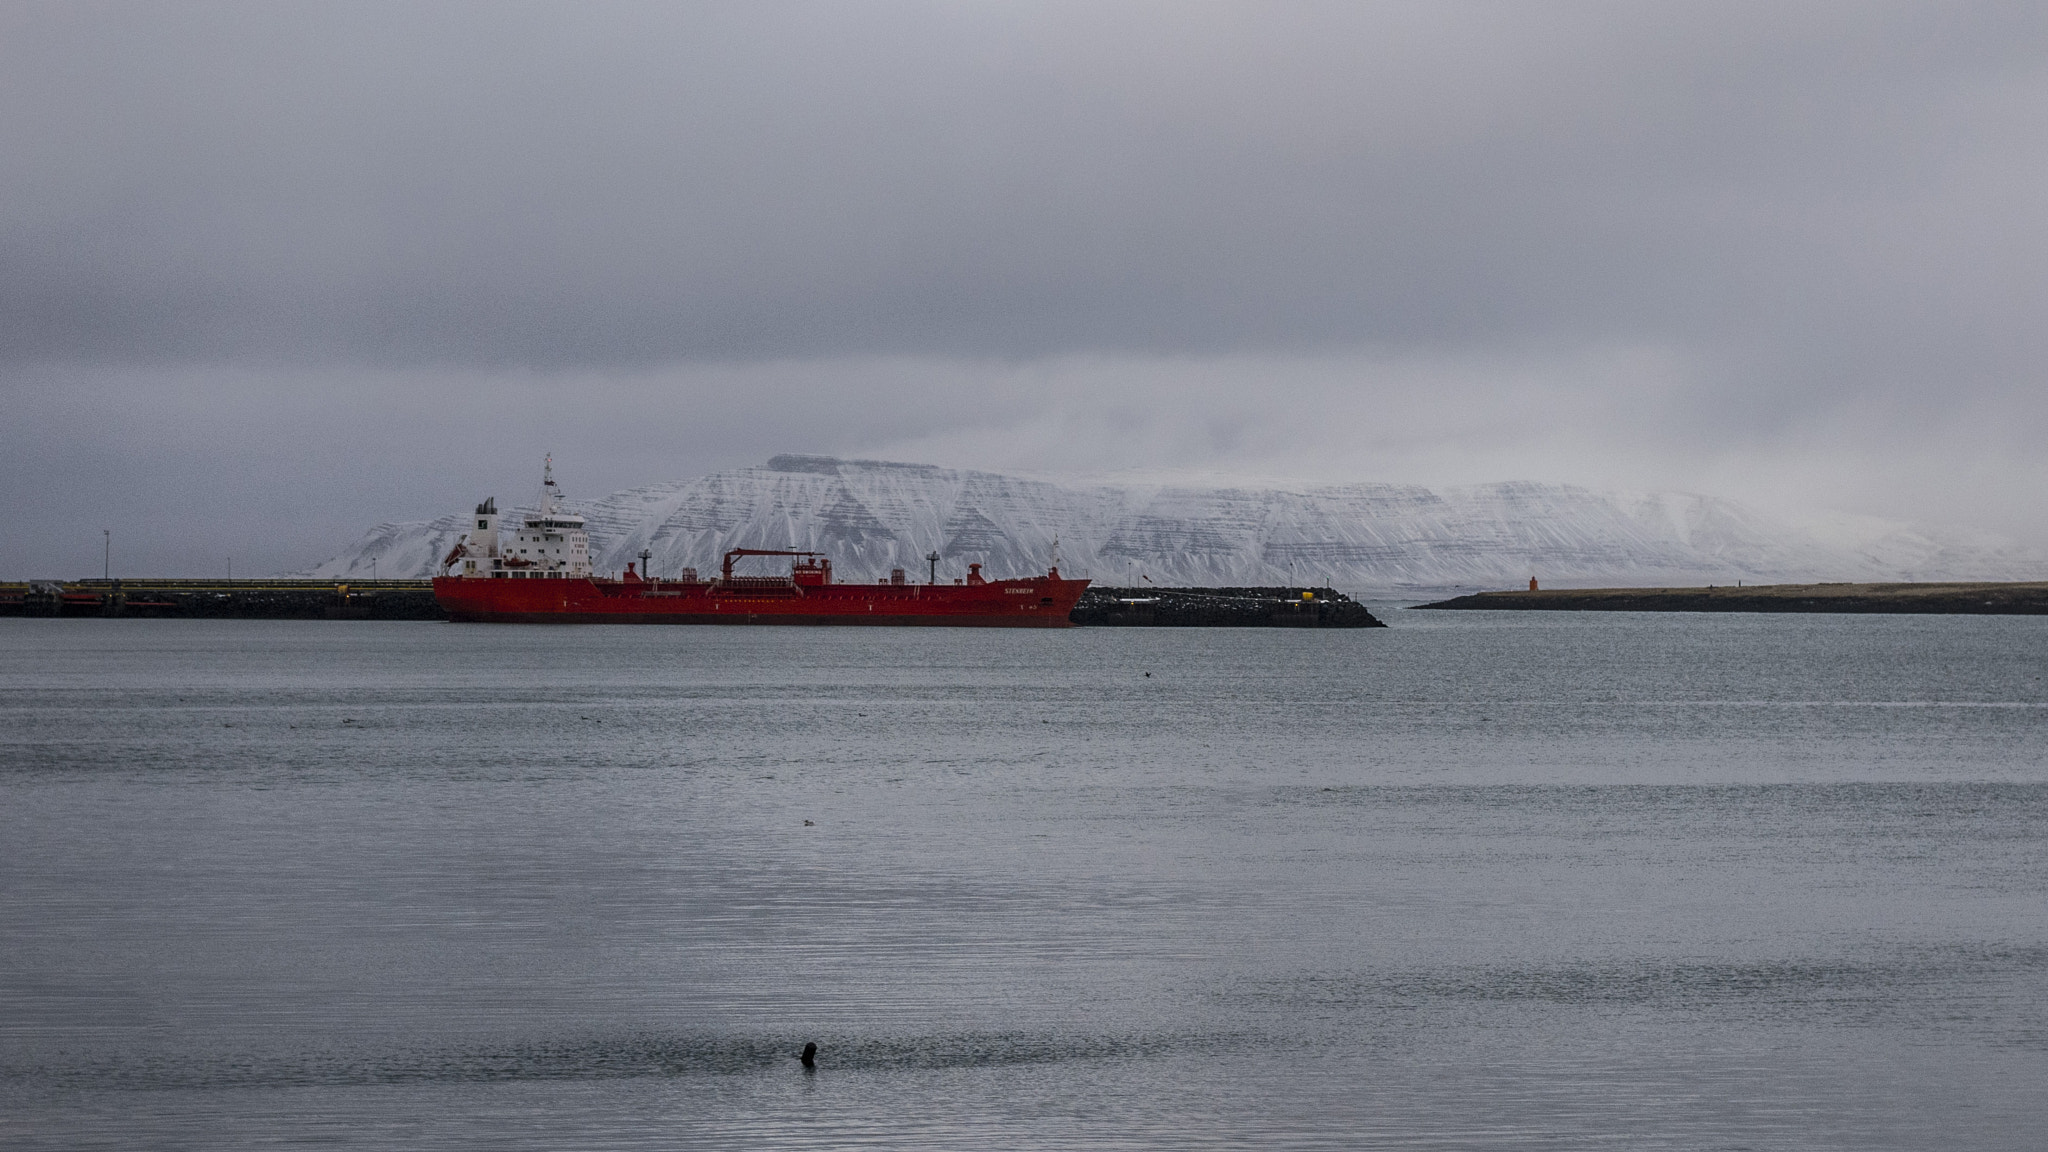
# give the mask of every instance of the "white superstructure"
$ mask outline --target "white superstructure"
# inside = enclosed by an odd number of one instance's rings
[[[552,457],[547,458],[538,510],[525,518],[510,541],[502,541],[494,496],[476,506],[473,529],[466,531],[443,562],[444,573],[469,578],[563,579],[588,577],[592,574],[588,536],[583,517],[561,511],[561,492],[552,477]]]

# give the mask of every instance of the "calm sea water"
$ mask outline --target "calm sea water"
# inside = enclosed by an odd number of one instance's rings
[[[522,1147],[2040,1149],[2048,1113],[2048,619],[1577,615],[1396,612],[1390,631],[979,631],[515,627],[227,621],[0,620],[0,1142],[15,1148]],[[822,1047],[813,1073],[792,1058],[806,1040]]]

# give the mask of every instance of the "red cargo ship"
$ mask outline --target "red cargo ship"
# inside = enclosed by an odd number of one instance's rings
[[[587,535],[583,518],[563,513],[549,467],[538,512],[525,518],[510,545],[501,545],[494,499],[477,506],[473,529],[449,552],[433,585],[437,602],[457,621],[542,623],[827,624],[1065,627],[1089,580],[1062,579],[1055,565],[1044,576],[988,581],[974,563],[965,578],[942,584],[908,582],[901,568],[877,584],[835,583],[829,558],[813,551],[739,548],[726,551],[718,578],[701,580],[688,568],[678,580],[645,578],[629,563],[621,580],[597,576],[590,569]],[[733,562],[745,556],[788,556],[793,562],[788,576],[735,576]]]

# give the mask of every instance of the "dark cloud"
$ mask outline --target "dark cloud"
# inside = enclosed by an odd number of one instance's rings
[[[2009,455],[2008,484],[2042,447],[2048,228],[2037,204],[2048,161],[2048,11],[2035,4],[940,5],[97,4],[0,4],[0,380],[19,411],[77,411],[39,394],[61,380],[110,406],[147,409],[215,374],[269,379],[278,414],[350,372],[409,384],[343,421],[374,438],[381,418],[458,439],[476,389],[548,379],[572,422],[614,411],[575,390],[630,377],[663,428],[684,429],[714,380],[808,379],[792,404],[872,414],[816,433],[803,415],[719,412],[720,443],[782,450],[1000,444],[1007,428],[1066,426],[1087,404],[1060,391],[1019,401],[1020,363],[1074,381],[1073,363],[1234,365],[1248,388],[1321,357],[1315,389],[1375,411],[1402,411],[1415,374],[1387,363],[1470,370],[1444,397],[1481,413],[1538,376],[1573,422],[1523,426],[1555,451],[1508,454],[1577,477],[1618,448],[1727,474],[1732,459],[1890,459],[1912,444],[1936,476],[1869,484],[1866,464],[1845,464],[1816,494],[1923,487]],[[1221,387],[1182,388],[1144,368],[1145,395],[1196,424],[1244,422]],[[36,450],[106,455],[96,412],[47,425]],[[1668,365],[1629,388],[1596,371],[1577,387],[1558,374],[1618,351]],[[1245,435],[1188,439],[1166,416],[1150,442],[1224,465]],[[212,440],[215,458],[257,462],[290,420]],[[104,488],[141,482],[125,461],[182,454],[144,437],[119,454]],[[1482,437],[1444,432],[1443,452],[1483,469]],[[726,459],[710,450],[678,454],[672,473]],[[901,383],[874,377],[872,365],[916,361]],[[1640,478],[1685,487],[1688,474],[1646,468]]]
[[[2009,151],[2041,114],[2045,20],[2038,7],[1472,6],[523,6],[488,5],[57,5],[17,10],[7,41],[7,350],[18,356],[238,356],[583,367],[685,358],[940,352],[959,355],[1640,336],[1748,342],[1784,333],[1786,309],[1833,327],[1927,287],[2039,290],[2037,266],[1982,260],[2019,204],[1981,213],[2033,176]],[[1940,302],[1913,327],[1969,325]]]

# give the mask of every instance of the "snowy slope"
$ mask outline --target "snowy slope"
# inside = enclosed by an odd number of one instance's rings
[[[961,574],[972,560],[999,577],[1044,569],[1057,535],[1063,571],[1117,584],[1324,584],[1368,594],[1516,585],[1535,575],[1551,586],[1643,585],[1826,580],[2039,579],[2048,576],[2048,558],[1991,538],[1942,533],[1891,521],[1837,515],[1795,526],[1728,501],[1681,493],[1626,494],[1528,482],[1437,488],[1390,484],[1272,487],[1072,485],[913,464],[780,455],[765,464],[568,504],[588,519],[596,568],[614,573],[649,548],[655,574],[714,570],[725,548],[796,546],[830,554],[841,580],[873,580],[897,566],[921,574],[927,552],[939,552],[941,577]],[[434,521],[378,525],[350,548],[305,574],[324,578],[367,577],[374,555],[380,576],[429,576],[468,522],[460,513]]]

